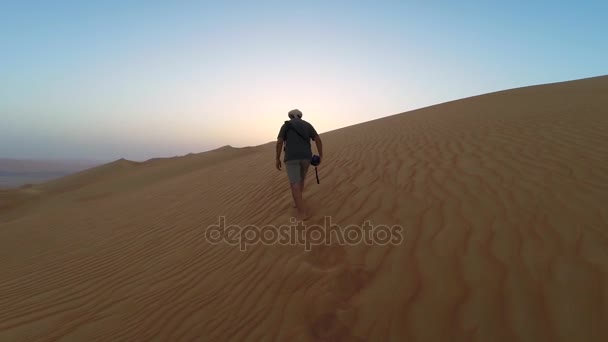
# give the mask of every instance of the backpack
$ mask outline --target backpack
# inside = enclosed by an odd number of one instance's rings
[[[296,128],[292,126],[290,121],[285,121],[286,128],[284,140],[286,140],[287,136],[287,132],[291,129],[297,133],[299,137],[303,139],[301,140],[307,141],[307,140]]]
[[[287,135],[288,131],[291,129],[296,132],[301,139],[305,141],[307,140],[296,128],[291,125],[290,121],[285,121],[286,129],[284,135],[284,140],[285,142],[283,147],[283,151],[286,151],[286,147]]]

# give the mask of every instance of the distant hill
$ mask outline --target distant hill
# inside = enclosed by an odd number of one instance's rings
[[[88,160],[35,160],[0,158],[0,188],[12,188],[21,186],[27,184],[35,184],[58,178],[96,166],[105,163],[104,161]]]

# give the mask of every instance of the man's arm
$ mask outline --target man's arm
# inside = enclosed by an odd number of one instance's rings
[[[276,147],[276,166],[278,170],[281,170],[281,160],[280,160],[284,139],[279,137],[277,140]]]
[[[322,141],[319,135],[316,135],[313,139],[315,142],[319,155],[320,159],[323,160],[323,148]]]
[[[318,153],[321,160],[323,159],[323,148],[321,139],[315,128],[309,123],[310,133],[310,137],[315,141]]]
[[[282,166],[281,163],[281,151],[283,148],[283,146],[287,128],[285,124],[284,123],[281,127],[277,137],[276,150],[276,158],[275,162],[276,164],[276,168],[280,171]]]

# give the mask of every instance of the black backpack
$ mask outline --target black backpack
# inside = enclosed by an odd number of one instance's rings
[[[296,128],[292,126],[290,121],[285,121],[286,129],[285,133],[284,140],[287,140],[287,132],[291,129],[296,132],[301,139],[305,141],[307,141],[303,134],[300,133]]]

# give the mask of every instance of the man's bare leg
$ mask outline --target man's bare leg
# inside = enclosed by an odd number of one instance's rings
[[[305,209],[303,200],[302,198],[301,183],[294,183],[292,184],[291,185],[292,195],[297,208],[298,214],[301,219],[305,219],[309,217],[307,217],[307,213]]]
[[[302,176],[300,183],[300,188],[303,198],[304,187],[305,179],[307,168],[303,167],[301,167],[301,172]],[[294,200],[294,208],[298,207],[297,206],[297,205]]]
[[[303,178],[299,184],[300,184],[300,190],[302,197],[303,200],[304,184],[304,180]],[[298,207],[296,202],[295,201],[295,197],[294,199],[294,203],[293,207],[296,208]]]

